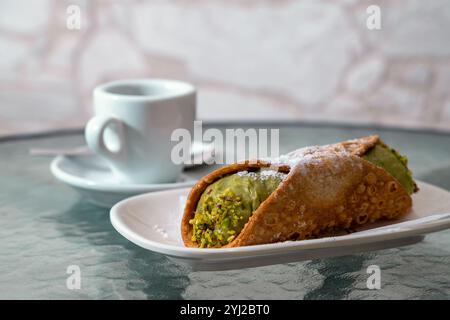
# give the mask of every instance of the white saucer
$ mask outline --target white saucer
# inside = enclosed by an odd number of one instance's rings
[[[399,220],[374,224],[347,235],[300,241],[289,241],[271,244],[219,249],[210,249],[188,248],[184,246],[180,232],[180,224],[185,201],[190,188],[186,188],[159,192],[132,197],[117,204],[111,209],[110,214],[111,221],[116,230],[126,238],[137,245],[152,251],[160,253],[177,262],[187,264],[198,270],[221,270],[251,267],[352,254],[367,251],[378,250],[412,244],[421,241],[425,234],[450,228],[450,192],[428,184],[419,182],[420,193],[413,195],[414,206],[411,213]]]
[[[126,184],[119,182],[103,160],[92,153],[88,154],[71,156],[57,156],[51,163],[50,167],[51,171],[56,178],[74,188],[88,201],[102,207],[110,208],[118,202],[132,196],[145,193],[187,187],[192,186],[197,180],[193,174],[182,173],[177,181],[173,183],[149,184]],[[199,142],[194,142],[192,146],[192,157],[193,163],[199,163],[194,160],[203,155],[204,160],[208,160],[215,155],[213,145]],[[190,169],[197,165],[190,165],[185,168]]]

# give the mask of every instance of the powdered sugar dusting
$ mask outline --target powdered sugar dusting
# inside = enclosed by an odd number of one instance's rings
[[[279,157],[270,160],[271,164],[282,165],[287,165],[293,168],[299,169],[304,174],[308,174],[308,167],[317,165],[321,163],[326,159],[335,159],[341,157],[347,157],[352,154],[341,144],[332,144],[321,146],[313,146],[301,148]],[[329,169],[335,173],[341,171],[343,163],[342,161],[329,161]],[[358,169],[362,169],[362,163],[358,161],[351,161],[350,164]]]
[[[154,230],[161,234],[163,237],[163,238],[167,239],[168,238],[168,234],[165,229],[156,224],[156,225],[153,226]]]
[[[298,149],[284,155],[271,159],[271,162],[276,164],[293,166],[299,162],[304,162],[308,160],[314,161],[313,160],[322,156],[332,154],[336,154],[349,155],[348,151],[340,145],[326,145],[322,146],[311,146]]]
[[[241,177],[249,177],[253,179],[266,180],[272,178],[276,178],[283,179],[288,175],[286,174],[275,170],[269,169],[262,169],[257,173],[255,172],[241,171],[236,174]]]

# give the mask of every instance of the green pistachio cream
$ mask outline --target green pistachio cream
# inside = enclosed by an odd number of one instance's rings
[[[189,222],[193,227],[192,241],[196,242],[202,248],[220,247],[229,243],[238,235],[253,213],[259,206],[278,186],[287,174],[270,170],[263,170],[254,172],[243,171],[222,178],[207,187],[200,198],[196,210],[194,218]],[[410,194],[416,190],[416,185],[407,166],[407,159],[394,150],[380,141],[362,157],[366,160],[383,168],[401,183]]]
[[[407,165],[408,161],[406,157],[401,155],[399,152],[383,143],[384,142],[379,142],[363,156],[363,160],[364,159],[384,169],[392,175],[406,190],[410,195],[418,189],[413,179],[412,174]]]

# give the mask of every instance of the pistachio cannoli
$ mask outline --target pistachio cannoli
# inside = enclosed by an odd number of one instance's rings
[[[346,141],[332,145],[309,147],[296,150],[276,160],[246,162],[229,165],[212,172],[199,181],[190,192],[184,213],[181,228],[183,240],[187,247],[231,247],[269,243],[290,240],[301,240],[321,236],[335,230],[346,229],[382,219],[393,219],[407,213],[413,204],[410,195],[418,189],[407,166],[407,159],[381,141],[377,135],[364,138]]]

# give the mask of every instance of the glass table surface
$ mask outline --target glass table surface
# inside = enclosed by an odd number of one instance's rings
[[[19,137],[0,138],[0,299],[384,299],[450,299],[450,229],[429,235],[422,242],[409,246],[347,256],[246,269],[216,272],[196,272],[185,266],[175,264],[162,255],[150,252],[131,243],[116,232],[109,220],[109,210],[92,205],[81,197],[76,191],[56,180],[49,171],[50,158],[29,156],[29,148],[49,148],[78,146],[84,143],[82,132],[56,133]],[[408,156],[416,178],[450,190],[450,134],[432,132],[366,127],[298,124],[270,125],[213,125],[221,129],[237,127],[280,128],[280,153],[307,145],[322,144],[377,133],[387,142]],[[369,275],[366,268],[371,265],[378,265],[381,270],[381,290],[369,290],[366,285]],[[68,266],[79,266],[81,274],[81,289],[71,290],[66,286]],[[200,175],[211,168],[202,168],[192,174]]]

